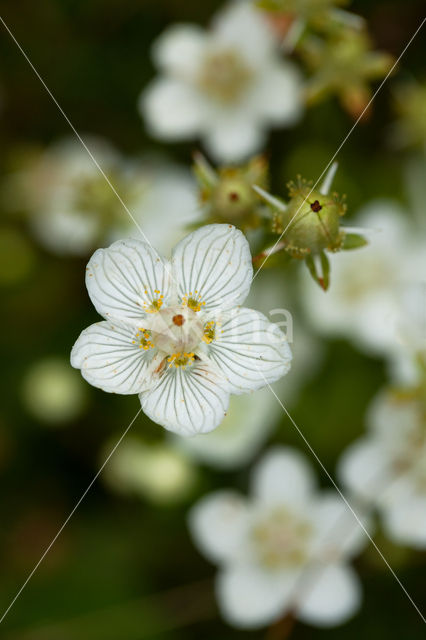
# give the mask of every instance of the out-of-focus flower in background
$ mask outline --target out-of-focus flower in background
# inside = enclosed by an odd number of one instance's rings
[[[108,392],[139,395],[143,410],[152,420],[181,435],[193,435],[210,431],[217,427],[225,416],[231,393],[238,394],[255,391],[279,379],[290,370],[291,352],[284,333],[261,313],[240,306],[246,298],[250,289],[253,274],[249,245],[242,232],[231,225],[206,225],[186,237],[174,248],[171,263],[164,263],[158,253],[148,244],[137,240],[119,241],[107,248],[96,251],[89,262],[86,272],[86,285],[95,308],[107,320],[92,325],[82,332],[72,350],[71,362],[90,383]]]
[[[318,493],[310,467],[302,455],[288,448],[276,447],[266,454],[252,472],[252,496],[248,500],[232,490],[219,491],[201,499],[192,509],[189,515],[190,530],[199,550],[220,567],[216,587],[217,597],[222,614],[233,625],[245,628],[260,627],[278,620],[289,613],[301,620],[320,626],[332,626],[344,622],[358,609],[361,599],[360,586],[357,576],[347,563],[349,558],[360,551],[366,538],[364,533],[340,497],[330,492]]]
[[[330,256],[333,276],[329,292],[325,298],[306,276],[302,300],[312,326],[326,334],[346,337],[367,352],[391,358],[409,345],[403,334],[406,321],[406,308],[404,304],[409,290],[415,283],[420,294],[422,281],[426,288],[425,273],[426,239],[416,234],[412,217],[397,203],[390,201],[374,201],[364,207],[354,221],[368,234],[368,244],[355,252],[345,252],[338,256]]]
[[[163,505],[179,502],[188,498],[197,481],[197,472],[194,466],[185,454],[167,443],[143,443],[135,438],[128,437],[114,453],[105,469],[103,476],[106,483],[117,493],[135,495]],[[103,450],[102,461],[106,458],[111,451],[115,443],[111,441],[106,444]]]
[[[382,78],[391,68],[393,61],[391,54],[372,50],[372,42],[365,28],[337,25],[330,29],[330,24],[326,24],[324,38],[312,34],[301,41],[299,49],[302,57],[312,74],[307,82],[306,91],[308,103],[314,103],[331,95],[336,95],[347,112],[354,118],[359,117],[368,104],[372,94],[371,83]]]
[[[426,549],[426,394],[424,380],[422,385],[411,388],[392,388],[382,391],[373,401],[368,417],[369,434],[352,444],[342,455],[339,466],[339,474],[345,486],[360,498],[377,507],[382,517],[385,531],[396,543]]]
[[[36,419],[53,427],[60,426],[79,417],[85,409],[88,403],[88,394],[87,389],[78,373],[72,369],[68,361],[60,357],[47,357],[33,363],[26,372],[22,382],[21,394],[23,403],[26,408]]]
[[[267,129],[272,126],[292,126],[302,115],[302,80],[295,66],[283,58],[279,40],[261,11],[245,0],[235,0],[214,18],[211,28],[206,31],[195,25],[174,25],[159,38],[153,49],[154,60],[162,76],[154,81],[140,96],[140,109],[153,136],[172,141],[201,137],[209,153],[218,161],[231,162],[243,160],[260,149],[265,140]]]
[[[85,142],[107,177],[103,175],[79,140],[72,138],[55,143],[44,151],[24,159],[21,168],[4,180],[2,198],[9,201],[8,207],[23,210],[36,237],[49,250],[60,255],[85,255],[101,244],[110,242],[118,238],[141,235],[138,224],[160,251],[170,251],[174,243],[181,239],[186,225],[193,222],[198,216],[195,185],[188,171],[158,157],[126,159],[105,140],[87,135]],[[136,221],[132,220],[111,186],[112,185]]]

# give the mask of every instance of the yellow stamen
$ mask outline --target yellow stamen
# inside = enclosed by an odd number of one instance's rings
[[[214,321],[210,321],[205,324],[204,329],[204,334],[202,338],[202,339],[205,343],[210,344],[215,338],[215,323]]]
[[[170,363],[169,366],[181,367],[185,368],[188,365],[192,364],[195,358],[195,354],[193,352],[185,353],[180,352],[173,354],[166,359]]]
[[[147,350],[154,347],[154,343],[150,340],[151,336],[150,332],[149,331],[142,328],[139,328],[139,330],[135,337],[139,339],[139,348],[142,349]],[[133,344],[135,344],[135,341],[132,341]]]
[[[163,295],[159,295],[161,291],[157,290],[154,290],[154,293],[158,295],[158,297],[154,298],[150,304],[148,304],[144,302],[143,304],[144,310],[148,313],[155,313],[159,311],[163,305],[164,297]],[[147,293],[146,290],[145,293]]]
[[[201,300],[201,296],[198,295],[197,289],[194,293],[190,292],[182,297],[182,302],[183,306],[186,306],[192,310],[192,311],[197,312],[201,310],[202,306],[205,306],[205,302]]]

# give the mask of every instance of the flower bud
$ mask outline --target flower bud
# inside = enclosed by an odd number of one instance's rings
[[[215,171],[202,156],[198,155],[195,161],[194,171],[200,186],[200,198],[209,222],[229,222],[243,229],[254,228],[259,226],[262,211],[264,207],[261,197],[251,188],[254,183],[266,186],[267,182],[268,165],[264,157],[260,156],[255,157],[246,165],[239,167],[223,167]]]
[[[340,228],[340,219],[346,211],[346,205],[335,195],[324,195],[318,190],[311,190],[310,184],[298,178],[297,183],[289,183],[290,200],[285,211],[280,214],[281,233],[286,229],[283,239],[286,251],[294,258],[303,258],[312,254],[318,254],[324,250],[335,252],[339,250],[342,246],[344,235]]]

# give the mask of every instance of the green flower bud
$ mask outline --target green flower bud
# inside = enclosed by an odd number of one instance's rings
[[[329,168],[320,187],[313,189],[309,183],[299,177],[296,183],[288,183],[290,199],[287,204],[278,198],[270,194],[258,185],[253,185],[254,191],[269,204],[272,212],[271,232],[279,236],[273,245],[262,250],[253,260],[255,266],[262,267],[270,257],[282,251],[294,258],[303,259],[312,277],[326,291],[330,282],[330,265],[325,251],[336,252],[340,250],[356,249],[366,244],[365,239],[355,230],[341,228],[340,219],[347,212],[344,197],[340,198],[336,193],[330,194],[330,188],[338,165],[334,162]]]
[[[283,238],[285,249],[292,257],[303,258],[312,254],[318,254],[324,250],[333,251],[338,251],[342,246],[344,235],[340,228],[340,219],[346,210],[346,205],[335,195],[325,195],[316,189],[311,192],[311,185],[299,178],[297,182],[288,184],[290,199],[285,211],[280,214],[282,228],[281,233],[285,230]]]
[[[259,227],[264,206],[262,200],[252,187],[254,183],[267,186],[268,165],[264,157],[260,156],[255,157],[247,164],[241,167],[224,167],[214,170],[201,155],[196,155],[194,171],[200,186],[200,199],[205,212],[208,222],[229,222],[243,229]]]

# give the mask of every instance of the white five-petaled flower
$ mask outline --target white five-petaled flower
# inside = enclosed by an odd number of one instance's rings
[[[199,215],[195,185],[189,171],[156,156],[144,156],[130,159],[123,156],[105,140],[92,136],[85,136],[85,142],[107,176],[103,175],[79,140],[68,138],[57,142],[32,159],[18,172],[6,178],[4,188],[13,190],[18,196],[18,207],[28,212],[30,225],[38,240],[48,249],[59,255],[88,255],[102,242],[108,243],[134,234],[134,222],[142,226],[144,231],[160,250],[169,251],[177,241],[182,239],[184,226],[193,223]],[[129,207],[126,211],[113,189],[117,191]]]
[[[400,390],[388,390],[381,392],[373,402],[368,417],[369,434],[355,442],[344,452],[340,462],[340,477],[349,490],[372,505],[376,506],[383,519],[384,528],[389,536],[397,543],[425,549],[426,545],[426,405],[424,392],[421,388]]]
[[[164,76],[155,80],[141,95],[140,108],[153,135],[168,140],[179,140],[202,136],[209,152],[219,161],[230,162],[239,161],[260,149],[265,137],[265,129],[272,125],[291,125],[300,117],[302,109],[302,93],[300,76],[293,65],[283,59],[279,41],[262,12],[246,0],[237,0],[216,16],[211,29],[206,31],[194,25],[182,24],[171,26],[154,45],[154,60]]]
[[[219,491],[201,499],[190,512],[189,523],[194,540],[205,555],[220,566],[217,582],[217,597],[222,613],[231,624],[241,627],[259,627],[275,621],[290,612],[301,620],[322,626],[330,626],[344,622],[357,608],[360,601],[360,588],[356,573],[343,561],[360,550],[366,538],[362,530],[344,503],[337,495],[327,492],[317,495],[311,471],[303,456],[290,449],[277,447],[266,454],[255,469],[252,478],[252,496],[249,500],[230,490]]]
[[[240,306],[248,294],[252,278],[252,267],[249,246],[243,234],[231,225],[214,224],[203,227],[190,234],[175,247],[170,262],[163,261],[159,254],[148,244],[139,240],[118,241],[106,249],[98,249],[88,263],[86,281],[89,294],[96,309],[106,319],[83,330],[72,350],[71,362],[90,383],[106,391],[124,394],[138,394],[143,409],[150,418],[168,429],[187,436],[210,431],[219,425],[226,413],[230,393],[239,394],[258,389],[282,377],[290,368],[291,352],[284,334],[261,313]]]

